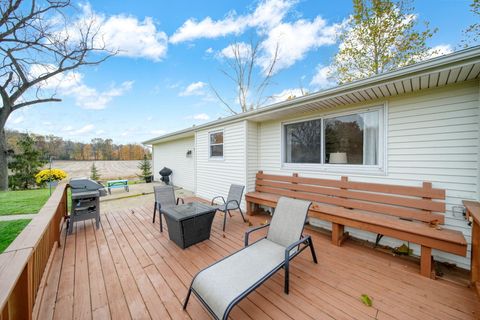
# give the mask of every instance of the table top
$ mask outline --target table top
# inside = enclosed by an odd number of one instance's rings
[[[197,202],[192,202],[190,203],[182,204],[175,206],[164,208],[162,208],[162,212],[168,215],[175,220],[180,221],[190,218],[208,213],[215,212],[217,208],[203,203]]]

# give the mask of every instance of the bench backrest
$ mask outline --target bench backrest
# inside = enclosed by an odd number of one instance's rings
[[[347,177],[343,177],[339,180],[299,177],[297,173],[292,176],[270,175],[259,171],[256,176],[256,191],[275,194],[288,197],[348,208],[395,216],[403,219],[421,221],[434,224],[444,224],[445,205],[444,201],[433,201],[445,199],[445,190],[432,188],[431,182],[423,182],[421,187],[369,183],[349,181]]]

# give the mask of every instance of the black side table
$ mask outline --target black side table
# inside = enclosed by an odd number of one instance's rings
[[[187,203],[162,209],[167,223],[169,236],[170,240],[174,241],[177,245],[183,249],[200,242],[209,239],[213,220],[216,210],[216,208],[212,206],[197,202]]]

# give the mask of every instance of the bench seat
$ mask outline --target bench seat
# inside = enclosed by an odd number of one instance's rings
[[[353,209],[347,209],[335,206],[314,203],[309,211],[309,216],[334,223],[385,235],[405,241],[409,241],[435,249],[459,255],[466,256],[467,244],[462,232],[443,228],[439,229],[432,227],[425,223],[399,219],[391,216]],[[276,203],[281,196],[273,194],[258,192],[251,192],[247,194],[247,202],[255,203],[274,208],[276,207]],[[338,239],[332,239],[333,242]],[[415,241],[411,239],[414,237]]]
[[[413,213],[411,219],[395,215],[400,210],[407,213],[404,208],[413,208],[417,203],[421,206],[444,207],[444,203],[431,201],[423,196],[421,189],[417,197],[421,200],[412,200],[415,196],[415,186],[408,190],[402,186],[398,194],[391,190],[385,189],[389,195],[385,196],[382,192],[372,191],[379,185],[372,184],[365,186],[372,195],[372,199],[383,199],[396,202],[400,201],[404,195],[408,206],[400,207],[400,205],[377,202],[376,212],[363,209],[376,204],[370,204],[366,200],[356,201],[342,195],[350,195],[358,198],[360,188],[350,192],[344,188],[349,182],[345,176],[340,182],[332,180],[319,179],[294,177],[266,175],[259,171],[256,185],[259,190],[265,189],[264,185],[270,185],[277,188],[275,193],[260,191],[248,192],[245,196],[247,204],[247,213],[251,215],[260,204],[274,209],[279,198],[288,194],[291,198],[296,198],[313,201],[309,211],[309,217],[315,218],[332,223],[332,244],[340,246],[349,234],[343,231],[345,226],[370,232],[418,244],[421,246],[421,275],[434,278],[431,250],[435,249],[461,256],[467,256],[467,243],[462,232],[441,227],[443,216],[438,219],[441,213],[435,213],[424,209],[417,213]],[[431,184],[427,184],[428,189],[438,193],[437,199],[442,199],[442,190],[429,188]],[[341,196],[318,194],[316,190]],[[323,184],[327,185],[329,189],[322,189]],[[358,183],[352,183],[352,187],[357,187]],[[358,207],[354,208],[347,207],[352,204]],[[340,187],[334,190],[337,182]],[[337,205],[343,201],[344,206]],[[432,222],[424,221],[425,217]]]

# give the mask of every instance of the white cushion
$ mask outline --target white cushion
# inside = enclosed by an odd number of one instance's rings
[[[300,239],[304,226],[309,206],[310,206],[311,202],[283,197],[280,197],[278,201],[274,214],[271,221],[267,236],[268,239],[282,246],[287,247]]]
[[[192,287],[203,299],[219,319],[222,319],[225,312],[229,304],[236,298],[277,267],[284,262],[285,254],[285,247],[266,239],[263,239],[223,260],[205,269],[198,274],[193,283]]]

